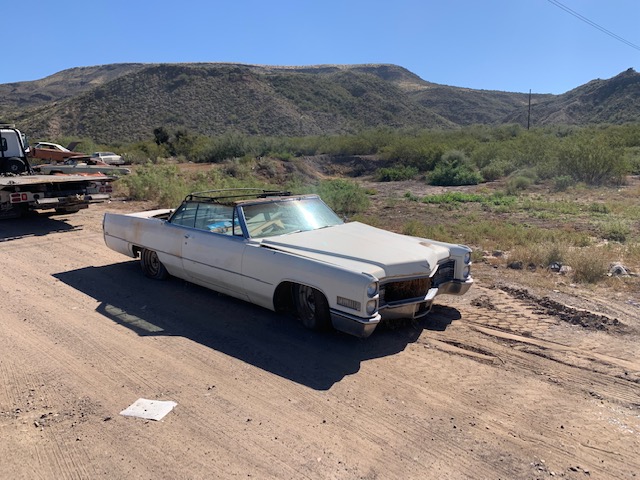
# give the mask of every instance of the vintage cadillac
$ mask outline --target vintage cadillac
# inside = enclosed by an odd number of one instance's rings
[[[463,295],[473,283],[470,273],[472,252],[469,247],[397,234],[357,222],[344,223],[317,195],[294,195],[290,193],[249,189],[233,189],[194,193],[187,196],[177,209],[167,209],[128,214],[105,213],[103,224],[104,239],[109,248],[133,258],[140,258],[141,270],[150,278],[163,279],[170,275],[273,310],[295,312],[306,327],[318,330],[333,328],[360,337],[368,337],[382,319],[417,318],[427,315],[436,296],[440,294]]]

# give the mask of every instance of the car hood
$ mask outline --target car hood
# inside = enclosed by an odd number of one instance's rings
[[[401,277],[418,275],[433,274],[439,262],[449,257],[450,253],[447,247],[429,242],[429,240],[397,234],[357,222],[352,222],[320,229],[261,239],[261,246],[278,250],[369,273],[380,279],[387,277]]]

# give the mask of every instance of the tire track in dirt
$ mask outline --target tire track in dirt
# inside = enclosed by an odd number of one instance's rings
[[[595,351],[592,346],[582,347],[583,341],[576,342],[575,328],[581,330],[580,326],[567,326],[563,320],[531,311],[531,307],[521,300],[510,298],[508,312],[504,312],[500,301],[496,302],[490,311],[491,321],[486,321],[487,314],[485,305],[476,306],[470,305],[463,318],[479,332],[494,338],[498,341],[514,344],[514,349],[530,354],[539,356],[560,364],[564,364],[572,369],[565,377],[577,379],[573,383],[578,387],[588,381],[595,383],[602,391],[597,388],[585,390],[590,394],[603,395],[631,407],[640,406],[640,362],[638,358],[627,359]],[[621,342],[621,337],[598,333],[602,336],[606,336],[606,344],[609,351],[625,353],[626,348],[616,345]],[[512,315],[514,310],[519,311],[519,315]],[[504,298],[504,293],[498,297]],[[557,373],[562,376],[563,371]]]
[[[30,360],[36,358],[33,354],[36,343],[21,354],[17,354],[25,347],[22,343],[15,343],[11,334],[4,335],[4,346],[13,359],[28,359],[24,361],[2,361],[3,370],[10,373],[4,376],[9,381],[6,385],[16,387],[8,396],[7,403],[2,402],[0,406],[5,422],[0,418],[0,425],[7,434],[11,429],[16,432],[9,437],[18,439],[17,444],[1,442],[7,450],[1,457],[7,460],[18,456],[16,450],[31,452],[32,456],[38,459],[37,466],[27,477],[34,478],[53,478],[74,479],[91,478],[95,473],[86,452],[80,444],[66,440],[63,436],[58,435],[58,424],[66,421],[69,414],[61,411],[60,406],[64,401],[47,372],[40,371]],[[11,463],[4,461],[5,473],[12,478],[20,478],[13,475]]]
[[[640,445],[640,417],[631,413],[640,406],[640,386],[637,381],[637,376],[640,372],[640,363],[635,359],[627,360],[566,343],[560,340],[574,338],[576,326],[568,327],[561,320],[538,314],[520,300],[491,295],[490,304],[486,300],[458,306],[461,314],[460,322],[453,321],[444,332],[431,332],[425,342],[441,351],[468,358],[497,368],[522,371],[524,375],[536,376],[547,383],[592,399],[593,404],[611,401],[628,409],[615,419],[622,425],[627,425],[633,439],[617,451],[609,451],[605,445],[599,446],[587,435],[580,444],[586,450],[597,451],[608,457],[612,462],[634,458],[634,452]],[[541,434],[536,436],[513,433],[513,437],[518,437],[529,443],[535,443],[547,450],[556,451],[558,460],[569,452],[547,440],[558,436],[556,429],[539,422]],[[601,471],[602,475],[614,478],[623,477],[626,471],[609,468]],[[434,310],[434,317],[441,323],[447,323],[447,309],[440,313],[438,306]],[[592,471],[598,471],[598,463],[590,458]],[[540,397],[531,400],[540,402]],[[594,431],[594,438],[599,438]]]

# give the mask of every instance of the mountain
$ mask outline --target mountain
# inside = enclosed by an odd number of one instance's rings
[[[532,119],[539,125],[563,124],[574,125],[599,124],[619,124],[640,121],[640,74],[631,69],[629,69],[608,80],[599,79],[591,81],[568,92],[540,101],[532,110]],[[522,114],[515,113],[506,117],[506,121],[522,122]]]
[[[40,80],[0,85],[0,121],[15,123],[33,138],[50,139],[63,136],[88,137],[102,143],[127,142],[149,139],[157,126],[206,135],[217,135],[231,131],[248,134],[294,136],[353,133],[363,129],[383,126],[393,128],[453,128],[474,124],[492,125],[516,122],[526,125],[529,94],[460,88],[428,82],[402,67],[386,64],[348,65],[325,65],[305,67],[286,67],[215,63],[145,64],[135,63],[73,68]],[[631,69],[609,80],[595,80],[562,95],[531,95],[533,125],[557,123],[585,124],[590,123],[618,123],[636,121],[640,106],[640,75]]]

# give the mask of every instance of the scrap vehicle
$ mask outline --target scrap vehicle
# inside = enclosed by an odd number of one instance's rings
[[[33,170],[38,173],[48,174],[65,173],[100,173],[111,176],[127,175],[131,173],[131,168],[108,164],[90,155],[80,155],[71,157],[62,162],[54,162],[32,166]]]
[[[73,142],[66,147],[64,147],[58,144],[49,142],[38,142],[28,150],[27,155],[33,159],[50,162],[60,162],[65,160],[70,157],[78,155],[85,155],[81,152],[77,152],[73,150],[80,142]]]
[[[436,296],[441,294],[462,295],[471,287],[471,249],[466,246],[398,234],[357,222],[345,222],[316,195],[301,195],[252,189],[230,189],[189,194],[177,209],[165,209],[126,214],[106,213],[103,220],[103,234],[107,247],[133,258],[139,258],[143,273],[153,279],[163,279],[171,275],[222,293],[277,311],[294,311],[305,327],[321,330],[331,328],[360,337],[368,337],[382,319],[392,321],[402,318],[419,318],[428,314]]]
[[[91,155],[92,158],[110,165],[125,165],[126,161],[122,156],[112,152],[93,152]]]
[[[101,173],[76,175],[47,175],[37,174],[29,163],[28,154],[29,149],[27,137],[12,125],[0,125],[0,219],[16,218],[30,211],[38,211],[53,210],[57,213],[74,213],[86,208],[92,203],[103,202],[110,199],[114,178]]]

